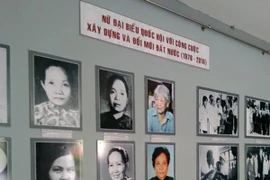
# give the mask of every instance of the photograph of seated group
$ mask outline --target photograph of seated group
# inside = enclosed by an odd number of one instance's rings
[[[270,163],[269,159],[270,153],[270,145],[256,144],[246,144],[245,150],[246,154],[245,160],[246,164],[245,169],[246,169],[245,176],[245,180],[270,180]]]
[[[97,116],[97,131],[105,131],[122,132],[135,133],[135,126],[134,97],[134,77],[133,73],[96,66],[96,100],[97,104],[96,108]]]
[[[239,95],[221,91],[201,87],[197,87],[197,135],[202,136],[220,136],[235,137],[239,137],[239,126],[238,128],[239,120]]]
[[[202,143],[198,143],[197,146],[198,155],[197,156],[197,169],[198,175],[197,173],[198,180],[238,180],[238,145],[236,144],[216,144]]]
[[[98,175],[97,173],[98,180],[135,180],[135,146],[135,142],[133,141],[104,141],[98,140],[97,143],[97,149]]]
[[[1,137],[0,140],[0,180],[11,180],[11,140],[12,139],[8,138]]]
[[[245,99],[246,103],[245,104],[245,108],[246,112],[245,115],[246,133],[246,137],[265,138],[269,138],[270,136],[270,127],[269,129],[270,123],[270,101],[260,99],[246,96]]]
[[[61,139],[57,140],[47,139],[39,139],[31,138],[31,151],[32,163],[31,161],[32,180],[82,180],[82,170],[83,148],[83,140],[67,140]]]
[[[9,126],[11,125],[10,118],[10,68],[9,70],[10,62],[10,47],[6,45],[0,44],[0,126]]]
[[[147,171],[146,176],[146,180],[172,180],[176,179],[175,174],[175,144],[173,143],[146,143],[146,156],[147,154],[146,161]]]
[[[175,93],[174,95],[175,89],[175,83],[172,81],[157,78],[145,76],[145,94],[146,104],[145,102],[146,110],[146,133],[149,134],[167,134],[174,135],[175,133]]]
[[[30,126],[33,128],[61,129],[82,130],[81,98],[81,62],[66,59],[46,54],[30,51],[29,52],[29,67],[30,75],[29,73],[30,89]]]

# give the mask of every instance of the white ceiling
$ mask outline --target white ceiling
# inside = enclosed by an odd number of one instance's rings
[[[270,0],[178,0],[181,2],[189,6],[194,9],[201,11],[203,13],[207,14],[212,17],[223,22],[224,23],[246,32],[267,42],[270,43]]]

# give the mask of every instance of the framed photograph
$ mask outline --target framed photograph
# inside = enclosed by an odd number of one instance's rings
[[[97,149],[98,175],[97,173],[98,180],[134,180],[136,179],[135,174],[135,142],[133,141],[103,141],[99,140],[98,142],[97,140]]]
[[[245,136],[251,138],[269,138],[270,136],[270,101],[251,97],[246,96],[245,99]]]
[[[270,178],[269,161],[270,149],[270,145],[264,144],[246,144],[245,147],[245,155],[246,153],[245,160],[245,170],[246,168],[245,176],[245,180],[269,180]]]
[[[3,180],[11,180],[11,171],[12,173],[11,166],[11,139],[9,138],[4,137],[0,137],[0,179]]]
[[[218,144],[202,143],[198,143],[197,146],[197,153],[198,151],[197,160],[197,179],[200,180],[237,180],[239,179],[238,166],[238,158],[239,154],[238,145],[236,144]]]
[[[201,87],[197,87],[197,136],[216,136],[235,137],[239,137],[239,95],[226,92],[207,88]]]
[[[31,158],[32,162],[31,166],[32,174],[32,180],[54,180],[59,179],[59,180],[63,179],[74,180],[82,180],[82,172],[83,150],[83,140],[74,140],[60,139],[56,140],[50,139],[39,139],[31,138]]]
[[[0,44],[0,126],[9,126],[11,125],[10,118],[10,47],[7,45]]]
[[[175,144],[173,143],[149,143],[147,142],[145,146],[146,146],[146,156],[147,154],[146,161],[147,171],[146,176],[146,180],[157,180],[161,179],[168,180],[172,180],[176,179],[175,172]]]
[[[81,97],[81,62],[67,59],[37,52],[29,51],[29,68],[30,72],[29,76],[30,86],[30,127],[33,128],[59,129],[72,130],[82,130],[82,120]]]
[[[131,133],[135,133],[135,113],[134,109],[135,105],[134,92],[134,73],[127,72],[96,66],[96,88],[97,116],[97,131],[125,132]]]
[[[168,134],[175,135],[175,83],[172,81],[161,79],[145,76],[145,101],[146,99],[145,106],[145,112],[147,121],[146,122],[146,133],[151,134]]]

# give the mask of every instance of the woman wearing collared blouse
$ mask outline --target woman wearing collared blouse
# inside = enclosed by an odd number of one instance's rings
[[[174,133],[174,115],[170,112],[168,110],[169,105],[171,101],[171,97],[169,89],[163,84],[159,84],[154,91],[154,107],[147,110],[148,118],[147,117],[148,122],[148,132],[151,133]]]

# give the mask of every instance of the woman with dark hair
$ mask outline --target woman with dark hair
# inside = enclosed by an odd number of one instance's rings
[[[153,167],[155,170],[156,176],[151,178],[150,180],[172,180],[175,178],[168,176],[167,176],[169,164],[170,162],[170,154],[167,148],[165,147],[156,147],[152,155],[152,163]]]
[[[34,108],[34,113],[35,125],[41,125],[69,127],[80,127],[79,118],[79,112],[77,109],[77,102],[73,99],[76,99],[76,84],[77,82],[72,78],[77,77],[77,72],[72,64],[66,63],[59,61],[53,60],[41,59],[38,61],[36,61],[35,74],[37,77],[36,83],[37,81],[41,87],[41,91],[45,92],[46,98],[41,99],[39,94],[35,95],[36,104]]]
[[[128,177],[126,174],[127,169],[129,164],[129,157],[127,152],[124,148],[117,146],[118,147],[114,147],[108,152],[107,159],[108,167],[111,180],[132,180],[132,178]]]
[[[126,81],[122,76],[118,75],[113,75],[111,76],[110,76],[107,82],[106,97],[107,97],[108,105],[110,110],[107,112],[100,114],[101,126],[101,128],[110,129],[119,129],[132,130],[132,119],[128,116],[125,114],[129,98],[129,93],[128,86]]]
[[[72,153],[72,147],[63,143],[37,143],[36,146],[36,180],[77,180],[76,168],[78,165],[76,162]]]

